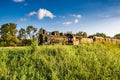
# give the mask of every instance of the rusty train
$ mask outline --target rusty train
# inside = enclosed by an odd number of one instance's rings
[[[60,33],[60,35],[58,35],[57,36],[56,31],[52,32],[52,34],[48,34],[44,29],[41,33],[40,35],[39,33],[39,39],[38,37],[39,43],[39,45],[47,45],[52,44],[52,45],[56,44],[69,45],[79,45],[81,43],[88,43],[99,42],[103,42],[114,43],[115,44],[120,43],[120,40],[119,39],[105,38],[93,36],[92,37],[84,38],[81,36],[74,34],[66,34]]]

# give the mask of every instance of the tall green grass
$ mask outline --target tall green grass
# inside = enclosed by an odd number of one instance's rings
[[[37,47],[33,47],[13,48],[1,48],[0,51],[0,80],[119,80],[120,78],[120,45],[103,43],[93,43],[91,44],[82,44],[77,46],[59,45],[46,45]]]

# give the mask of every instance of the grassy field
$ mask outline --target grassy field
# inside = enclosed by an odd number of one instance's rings
[[[13,48],[15,47],[11,48],[7,47],[8,48],[0,48],[0,80],[120,80],[120,45],[111,44],[105,43],[94,43],[90,44],[83,44],[76,46],[64,45],[60,45],[38,46],[24,47],[18,48],[20,47]]]

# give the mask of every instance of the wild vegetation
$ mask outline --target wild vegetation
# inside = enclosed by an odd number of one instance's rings
[[[120,44],[94,43],[86,43],[79,45],[75,46],[71,45],[51,45],[37,46],[34,44],[32,46],[26,47],[21,47],[17,48],[16,46],[15,48],[9,47],[5,47],[7,48],[1,47],[0,50],[0,80],[119,80],[120,78]],[[33,43],[37,43],[35,42],[34,42]]]

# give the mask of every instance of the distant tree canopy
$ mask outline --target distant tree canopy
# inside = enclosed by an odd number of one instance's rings
[[[72,31],[68,31],[64,34],[72,34]]]
[[[92,36],[103,37],[103,38],[107,37],[105,33],[101,33],[97,32],[97,33],[92,35]]]
[[[77,35],[82,36],[84,38],[88,37],[87,36],[87,33],[82,31],[81,31],[77,33]]]
[[[101,33],[97,32],[98,33],[88,36],[91,37],[95,36],[100,37],[107,38],[111,38],[111,37],[106,35],[105,33]]]
[[[55,35],[60,35],[60,32],[58,31],[54,31],[50,34]]]
[[[120,39],[120,32],[119,34],[117,34],[113,37],[116,39]]]

